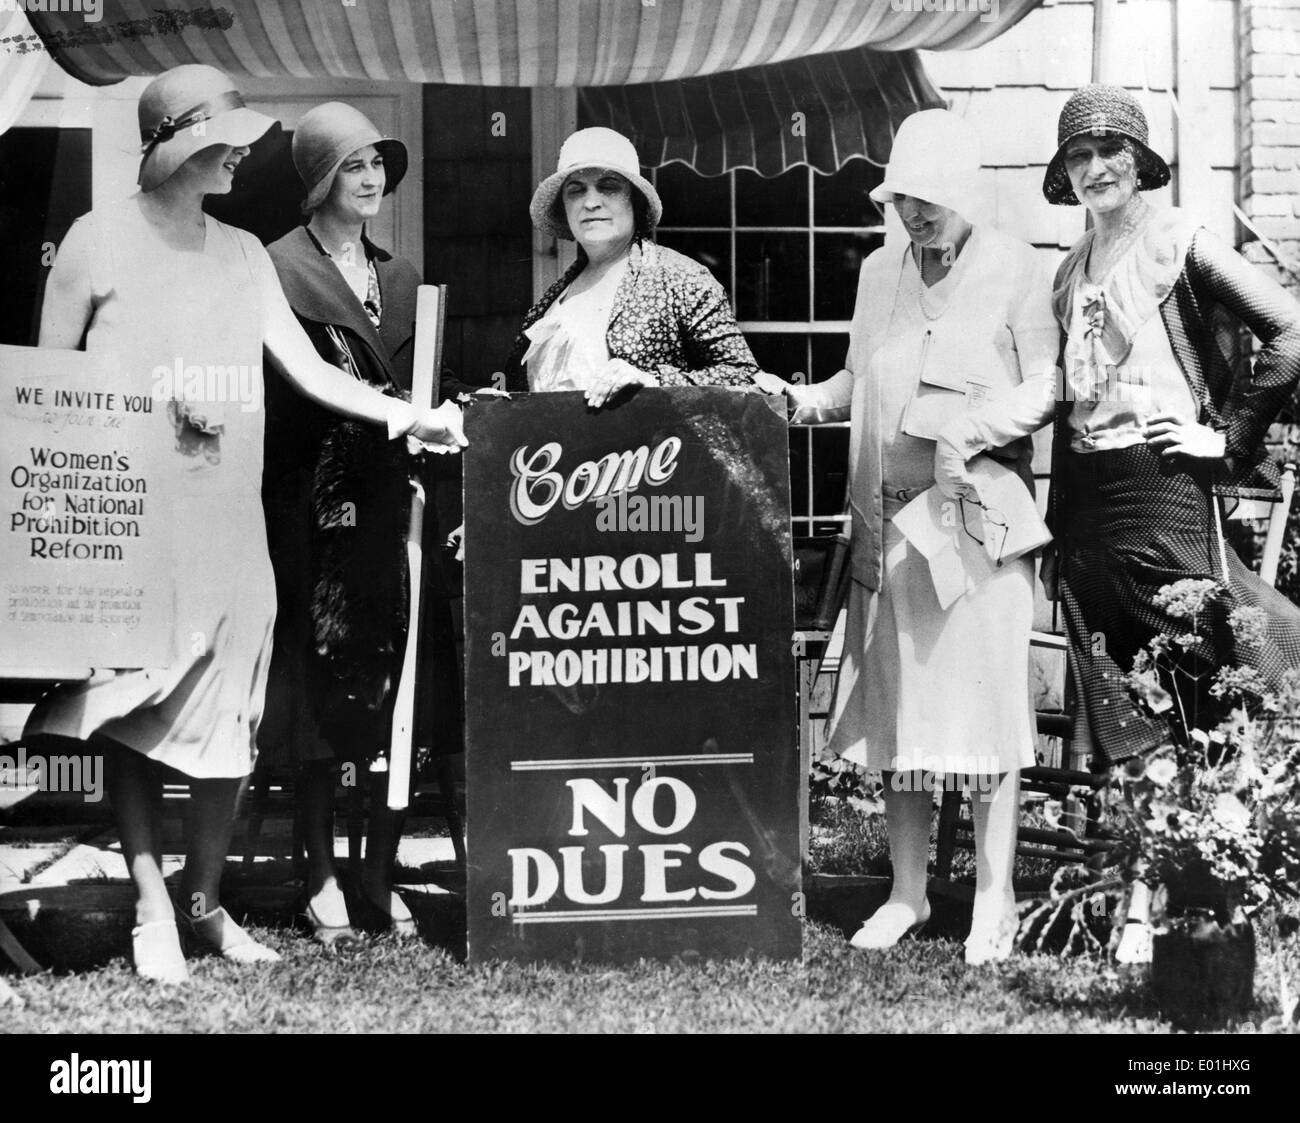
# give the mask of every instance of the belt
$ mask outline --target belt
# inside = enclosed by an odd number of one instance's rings
[[[884,498],[905,502],[915,498],[927,490],[927,487],[893,488],[886,485],[882,487],[882,494]]]

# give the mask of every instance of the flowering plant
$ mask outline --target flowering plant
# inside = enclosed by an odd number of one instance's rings
[[[1161,887],[1155,898],[1166,905],[1240,907],[1248,914],[1284,896],[1295,896],[1300,866],[1300,673],[1288,672],[1277,689],[1271,689],[1257,669],[1244,663],[1212,669],[1195,655],[1219,619],[1223,586],[1214,580],[1188,580],[1164,586],[1155,602],[1171,616],[1185,622],[1186,630],[1178,635],[1157,635],[1137,657],[1127,679],[1132,692],[1149,714],[1172,718],[1170,742],[1143,756],[1116,767],[1104,794],[1108,823],[1127,876]],[[1261,609],[1243,605],[1226,614],[1238,661],[1263,644],[1268,619]],[[1209,731],[1197,727],[1184,710],[1190,700],[1209,695],[1222,719]]]

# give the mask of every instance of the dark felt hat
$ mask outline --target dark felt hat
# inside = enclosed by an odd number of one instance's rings
[[[385,172],[384,196],[394,191],[405,175],[408,167],[408,154],[403,142],[383,135],[358,109],[341,102],[328,102],[315,107],[303,115],[294,131],[292,146],[293,163],[309,194],[301,207],[304,213],[311,213],[325,201],[339,167],[348,157],[360,149],[373,145],[383,157]]]

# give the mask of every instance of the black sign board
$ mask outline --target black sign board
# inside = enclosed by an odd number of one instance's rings
[[[580,393],[541,394],[475,403],[466,416],[465,519],[469,952],[472,959],[628,961],[639,957],[764,955],[795,958],[802,946],[787,426],[769,398],[721,389],[653,389],[612,408],[590,411]]]

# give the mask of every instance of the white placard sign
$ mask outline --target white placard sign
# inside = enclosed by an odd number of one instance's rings
[[[36,672],[50,667],[159,667],[166,663],[173,576],[166,456],[166,425],[149,393],[124,395],[121,382],[103,359],[78,351],[0,346],[0,667]]]

